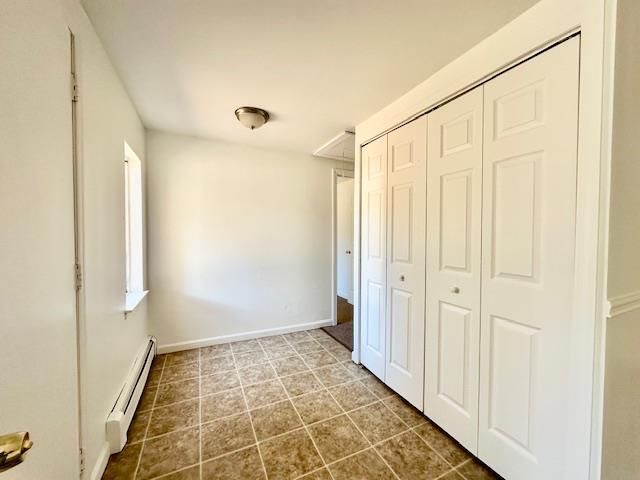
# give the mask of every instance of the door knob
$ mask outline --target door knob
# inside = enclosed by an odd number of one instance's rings
[[[400,281],[404,282],[405,280],[405,276],[403,275],[400,276]]]
[[[33,446],[33,442],[30,440],[28,432],[16,432],[9,434],[0,436],[0,472],[4,471],[17,465],[23,461],[23,455]]]
[[[456,294],[460,293],[460,289],[461,288],[453,286],[455,287],[450,287],[450,292]]]

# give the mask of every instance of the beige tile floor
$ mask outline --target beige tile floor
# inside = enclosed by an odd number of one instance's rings
[[[111,457],[103,479],[228,480],[278,479],[341,480],[406,479],[479,480],[499,478],[419,412],[407,404],[366,370],[350,362],[351,353],[319,329],[162,355],[156,358],[128,435],[128,442],[123,451]]]

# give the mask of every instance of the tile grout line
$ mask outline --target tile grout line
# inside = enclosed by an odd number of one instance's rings
[[[292,400],[290,395],[280,377],[276,372],[277,378],[285,393],[289,402],[293,408],[297,415],[307,435],[310,439],[319,456],[319,457],[325,469],[327,464],[311,433],[302,418],[296,406]],[[329,474],[332,480],[335,480],[332,474],[329,471]],[[305,365],[308,366],[302,357],[300,357]],[[275,371],[275,367],[271,366]]]
[[[231,346],[231,350],[236,373],[241,384],[240,388],[247,411],[246,413],[249,419],[255,441],[255,446],[259,456],[265,480],[268,480],[268,477],[265,464],[258,443],[257,435],[255,429],[253,419],[250,412],[248,403],[240,377],[238,370],[239,370],[236,362],[235,355],[233,350],[233,346]],[[259,346],[262,352],[267,355],[263,348],[261,344],[256,339],[256,342]]]
[[[164,374],[164,370],[166,363],[166,357],[163,357],[161,371],[160,375],[154,396],[151,409],[149,415],[149,419],[146,426],[144,435],[137,463],[133,478],[136,479],[138,476],[141,461],[146,443],[146,439],[147,435],[151,422],[153,418],[153,408],[155,404],[160,388],[160,384],[162,380]]]
[[[438,476],[437,480],[454,471],[466,480],[459,468],[473,461],[472,457],[454,466],[449,462],[425,439],[415,431],[429,420],[425,415],[421,424],[412,426],[390,407],[386,402],[397,394],[393,392],[386,396],[378,396],[364,381],[368,376],[354,373],[344,365],[352,360],[343,360],[335,353],[306,331],[301,331],[308,337],[294,342],[282,335],[263,338],[283,338],[284,344],[264,345],[259,339],[255,339],[257,349],[236,353],[232,345],[236,342],[229,343],[231,354],[205,356],[202,347],[198,349],[198,359],[194,362],[185,362],[168,365],[168,354],[163,358],[160,375],[150,410],[141,411],[149,415],[143,440],[131,444],[142,443],[135,472],[138,476],[145,444],[148,440],[158,438],[179,431],[190,429],[193,425],[152,437],[147,437],[155,410],[196,399],[196,397],[160,406],[156,406],[161,386],[197,379],[198,383],[199,417],[199,478],[202,480],[203,471],[202,440],[202,426],[238,415],[248,414],[252,428],[255,444],[213,457],[207,461],[216,459],[254,446],[258,449],[263,471],[266,477],[266,469],[260,448],[260,443],[304,429],[310,438],[323,464],[317,469],[306,472],[301,476],[327,469],[329,476],[334,477],[328,467],[365,451],[372,449],[397,478],[396,473],[376,449],[376,447],[405,433],[412,432],[446,464],[451,469]],[[256,367],[261,364],[267,364],[273,369],[279,384],[283,388],[286,398],[256,407],[254,410],[276,404],[286,400],[293,406],[302,426],[280,434],[258,441],[247,398],[244,389],[249,386],[270,382],[273,378],[263,381],[245,385],[240,381],[238,387],[218,391],[204,396],[201,383],[203,378],[227,372],[234,372],[239,377],[238,361],[236,355],[247,354],[261,351],[266,361],[258,361],[242,368]],[[314,425],[329,421],[345,414],[349,420],[370,446],[332,462],[326,462],[308,428]],[[351,418],[350,413],[377,403],[378,401],[408,428],[397,434],[373,444]],[[241,389],[246,410],[212,420],[208,422],[203,422],[202,411],[202,398],[237,389]],[[295,399],[326,391],[339,408],[342,413],[306,425],[298,409],[294,403]],[[375,401],[347,411],[337,400],[329,388],[349,385],[358,382],[375,397]],[[309,372],[319,384],[320,389],[295,396],[290,395],[282,379]],[[198,377],[189,378],[163,383],[166,368],[184,365],[191,363],[198,363]],[[315,371],[332,366],[340,366],[348,371],[350,379],[330,386],[324,385]],[[274,366],[274,360],[299,357],[308,370],[280,376]],[[202,375],[202,366],[203,360],[223,357],[230,356],[234,365],[233,369]],[[320,352],[328,353],[335,362],[312,369],[303,355]],[[287,346],[293,354],[272,358],[272,353],[268,353],[267,349]],[[295,346],[305,342],[316,342],[318,349],[309,351],[299,350]],[[175,471],[166,473],[154,478],[163,478],[173,473],[192,468],[197,465],[192,465]],[[335,350],[345,348],[336,343]]]

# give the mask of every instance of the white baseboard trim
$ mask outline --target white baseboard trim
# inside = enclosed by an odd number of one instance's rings
[[[91,472],[90,480],[100,480],[105,472],[110,455],[109,450],[109,444],[105,441],[100,451],[94,467]]]
[[[158,353],[161,354],[209,346],[213,345],[257,338],[319,328],[333,325],[333,321],[330,319],[323,320],[300,324],[252,331],[188,341],[168,344],[158,346]]]
[[[611,298],[608,302],[608,318],[613,318],[635,310],[640,309],[640,291],[636,291],[631,293]]]

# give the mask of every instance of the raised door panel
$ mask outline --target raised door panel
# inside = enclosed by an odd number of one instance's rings
[[[526,480],[563,477],[567,455],[566,431],[569,393],[571,327],[575,249],[579,38],[573,38],[497,77],[485,85],[485,118],[483,171],[482,294],[479,432],[479,457],[504,477]]]
[[[427,216],[427,251],[426,298],[425,413],[452,435],[469,450],[475,453],[477,449],[479,344],[480,322],[480,273],[482,149],[483,94],[481,86],[428,114]]]
[[[363,147],[361,152],[362,172],[362,210],[361,283],[363,287],[361,291],[361,361],[368,369],[380,378],[384,379],[386,355],[386,285],[387,251],[386,241],[387,233],[387,141],[385,136]]]
[[[421,117],[388,134],[389,177],[388,182],[388,236],[387,249],[388,253],[387,280],[387,344],[385,381],[388,385],[416,407],[422,410],[423,400],[424,350],[425,226],[426,150],[426,117]]]

